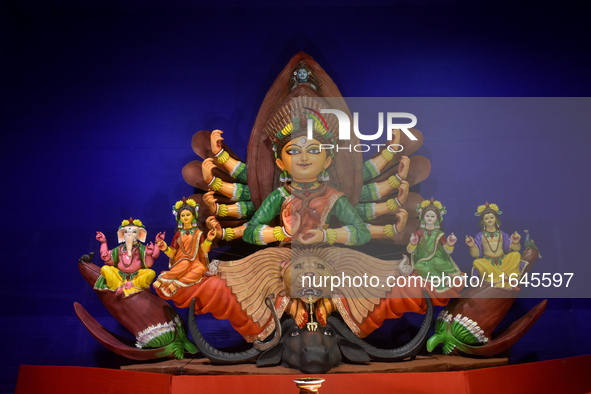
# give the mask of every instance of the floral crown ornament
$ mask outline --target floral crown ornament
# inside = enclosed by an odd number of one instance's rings
[[[264,129],[272,143],[276,159],[283,141],[303,135],[307,135],[308,120],[312,120],[314,137],[323,139],[329,144],[335,145],[338,136],[332,131],[338,130],[338,121],[335,116],[329,117],[328,122],[321,113],[321,109],[326,108],[330,108],[330,106],[318,97],[300,96],[293,98],[278,108],[270,118]],[[329,149],[329,154],[333,155],[333,149]]]
[[[123,220],[121,224],[118,229],[122,229],[122,228],[127,226],[132,225],[145,229],[145,227],[141,221],[137,219],[134,220],[131,216],[129,219]]]
[[[477,211],[474,215],[477,216],[481,216],[482,213],[487,209],[493,210],[494,211],[499,215],[503,214],[502,213],[497,205],[498,204],[490,204],[487,202],[483,205],[478,206]]]
[[[419,215],[423,212],[425,208],[431,206],[435,208],[439,211],[440,215],[442,216],[447,213],[446,207],[443,206],[441,202],[432,198],[429,200],[424,200],[421,204],[417,204],[417,208],[416,210],[419,214]]]
[[[199,204],[196,203],[195,200],[191,199],[186,199],[184,196],[183,199],[176,202],[173,206],[173,215],[178,218],[178,214],[183,208],[187,207],[191,207],[195,212],[196,214],[199,210]]]

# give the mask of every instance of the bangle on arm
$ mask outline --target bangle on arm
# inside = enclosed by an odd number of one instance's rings
[[[227,161],[230,157],[229,153],[223,149],[214,156],[217,158],[218,163],[223,164],[227,162]]]
[[[228,214],[229,210],[227,205],[225,204],[218,204],[217,214],[221,217],[226,217]]]
[[[280,226],[276,226],[273,230],[273,234],[277,241],[283,241],[288,235],[285,231],[284,227]]]
[[[223,184],[223,181],[219,178],[214,176],[210,182],[209,181],[208,186],[214,191],[219,191],[221,188]]]
[[[233,228],[224,228],[223,231],[223,239],[226,241],[232,241],[235,237],[235,232]]]
[[[386,148],[381,151],[381,154],[384,159],[389,162],[390,161],[393,159],[394,155],[391,151]]]
[[[325,230],[323,230],[325,234],[325,242],[327,242],[330,244],[334,244],[337,240],[337,234],[336,230],[329,228]]]
[[[388,207],[389,211],[394,211],[400,207],[400,204],[397,198],[393,198],[386,201],[387,209]]]
[[[401,184],[401,180],[398,174],[394,175],[393,175],[388,178],[388,183],[393,189],[397,189],[400,185]]]

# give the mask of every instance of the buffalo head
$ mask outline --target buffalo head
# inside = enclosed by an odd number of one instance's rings
[[[268,366],[281,364],[287,367],[298,369],[304,373],[324,373],[340,364],[343,360],[353,363],[369,362],[371,357],[358,345],[344,338],[330,322],[325,326],[318,326],[317,331],[309,331],[305,328],[300,329],[293,319],[289,318],[282,323],[283,334],[281,340],[277,345],[261,354],[257,361],[257,366]]]

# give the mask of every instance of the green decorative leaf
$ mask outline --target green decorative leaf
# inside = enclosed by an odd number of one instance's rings
[[[168,331],[170,332],[166,332],[151,340],[146,344],[146,347],[155,348],[166,346],[171,343],[174,339],[175,335],[174,331]]]
[[[436,333],[441,333],[445,332],[446,328],[446,327],[448,323],[442,319],[436,319],[435,325],[434,328]]]
[[[442,349],[444,353],[445,354],[449,354],[454,350],[455,346],[452,342],[445,342]]]
[[[427,343],[426,344],[428,352],[432,352],[436,346],[440,344],[445,342],[445,337],[444,333],[436,333],[428,339]]]
[[[178,335],[175,341],[171,344],[172,346],[172,353],[174,354],[177,359],[183,359],[184,357],[184,342]]]
[[[198,352],[198,348],[188,339],[185,339],[184,342],[184,347],[186,351],[192,354],[194,354]]]
[[[177,334],[177,338],[181,341],[185,350],[190,353],[193,354],[197,353],[198,351],[197,347],[188,339],[187,331],[186,327],[182,324],[181,324],[180,320],[175,320]]]
[[[457,321],[453,321],[451,326],[451,330],[454,337],[462,343],[470,345],[479,344],[480,342],[476,336],[472,334],[469,330]]]

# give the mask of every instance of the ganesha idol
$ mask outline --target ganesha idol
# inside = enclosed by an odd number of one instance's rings
[[[121,245],[111,250],[108,249],[106,238],[102,232],[97,232],[96,239],[101,243],[100,254],[105,264],[101,269],[101,275],[95,284],[95,289],[108,289],[114,291],[118,294],[130,295],[149,287],[156,274],[151,268],[155,259],[159,257],[160,251],[151,243],[145,247],[144,243],[146,239],[147,232],[142,222],[131,218],[128,220],[124,220],[118,230],[118,241]]]

